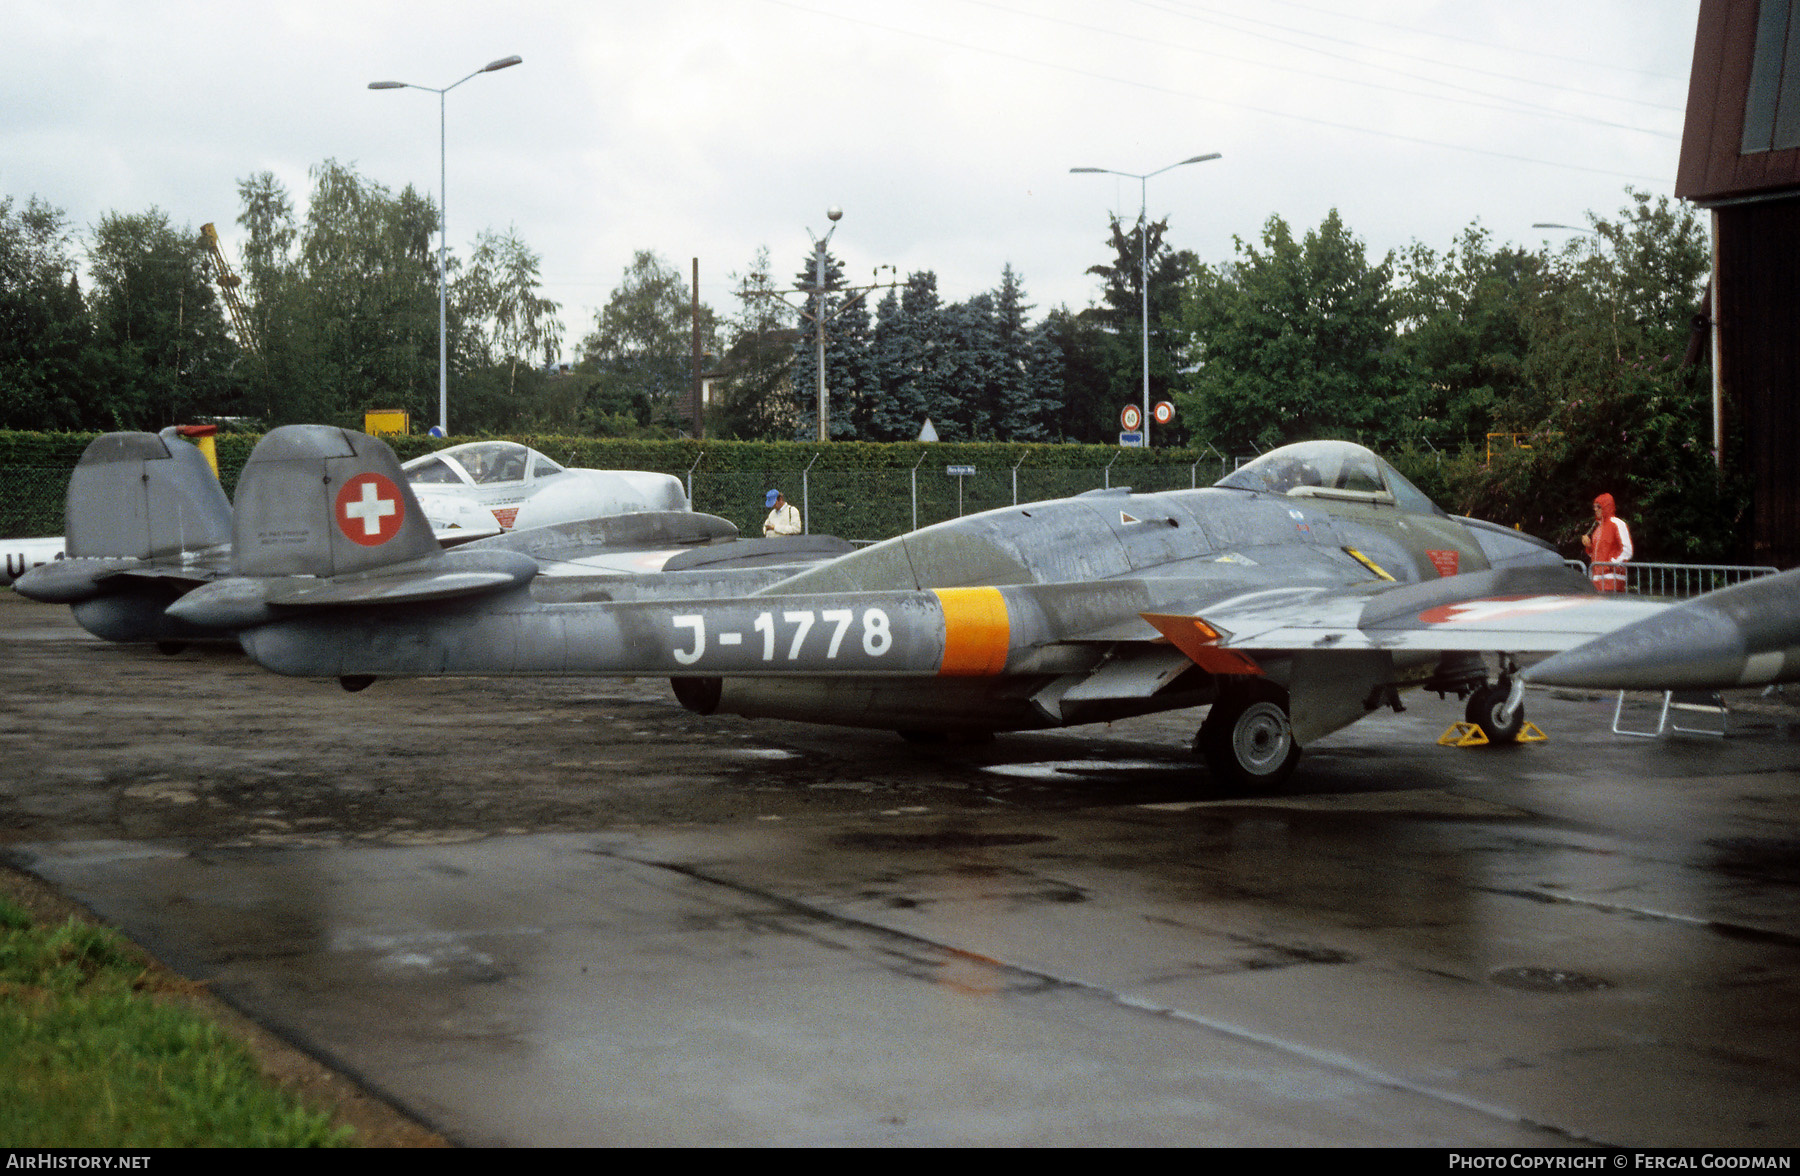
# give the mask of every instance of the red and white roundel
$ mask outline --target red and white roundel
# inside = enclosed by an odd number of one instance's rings
[[[334,517],[339,530],[353,542],[365,546],[377,546],[393,538],[399,531],[404,520],[405,510],[401,493],[393,481],[380,473],[366,472],[349,479],[336,496]]]
[[[1169,401],[1160,401],[1153,406],[1152,413],[1154,421],[1159,425],[1168,425],[1173,421],[1176,411],[1174,404]]]
[[[1142,411],[1137,405],[1127,405],[1122,410],[1120,416],[1121,424],[1125,430],[1135,432],[1142,424]]]

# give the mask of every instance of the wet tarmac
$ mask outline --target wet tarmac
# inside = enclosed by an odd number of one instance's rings
[[[1725,739],[1614,737],[1611,699],[1531,692],[1526,705],[1549,743],[1485,751],[1434,745],[1461,707],[1426,696],[1318,743],[1278,796],[1221,794],[1185,749],[1198,716],[1173,715],[967,746],[921,747],[878,733],[688,715],[660,682],[458,680],[378,684],[362,694],[270,676],[225,650],[161,655],[91,641],[58,609],[0,597],[6,761],[0,769],[0,852],[117,924],[167,962],[458,1141],[473,1144],[993,1144],[1800,1145],[1800,711],[1750,700]]]

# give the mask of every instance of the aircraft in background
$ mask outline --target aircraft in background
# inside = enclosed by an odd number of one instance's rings
[[[1659,605],[1598,594],[1544,542],[1503,527],[1448,515],[1367,448],[1343,442],[1310,442],[1275,450],[1206,489],[1149,494],[1105,490],[955,519],[828,560],[746,593],[669,597],[650,576],[633,599],[549,604],[531,594],[540,566],[523,552],[438,547],[388,447],[375,439],[341,430],[289,425],[265,436],[241,476],[233,579],[202,586],[168,609],[189,622],[233,628],[254,660],[281,674],[334,677],[351,690],[383,677],[488,674],[670,676],[677,700],[690,710],[891,729],[915,738],[1064,726],[1209,705],[1195,744],[1215,775],[1243,786],[1274,786],[1292,772],[1302,746],[1386,705],[1400,710],[1398,688],[1410,684],[1467,698],[1466,715],[1499,741],[1520,729],[1515,655],[1560,651],[1655,612]]]
[[[0,587],[10,585],[21,575],[33,568],[64,558],[65,545],[62,536],[0,540]]]
[[[475,498],[461,493],[420,493],[421,504],[440,541],[447,546],[501,534],[505,529],[495,514]],[[63,536],[0,540],[0,587],[9,586],[28,570],[64,557],[67,545]],[[182,444],[188,444],[175,427],[157,435]],[[643,475],[649,478],[663,478],[667,475]]]
[[[169,428],[160,433],[111,433],[91,441],[71,475],[66,507],[67,557],[20,574],[13,590],[33,600],[69,604],[79,624],[98,637],[118,642],[154,642],[169,653],[194,640],[233,640],[232,629],[186,621],[165,611],[191,589],[233,576],[234,510],[202,453]],[[780,578],[795,568],[851,548],[833,537],[813,536],[780,541],[740,541],[730,521],[685,509],[630,512],[500,533],[486,509],[464,498],[446,496],[415,512],[435,548],[454,545],[477,551],[524,553],[544,574],[547,599],[614,600],[633,594],[632,580],[670,565],[688,569],[668,591],[743,591]],[[481,512],[464,527],[454,525],[457,507]]]
[[[515,530],[635,512],[686,511],[690,506],[679,478],[653,472],[566,468],[535,449],[510,441],[479,441],[450,447],[403,463],[405,477],[428,515],[448,512],[432,500],[448,499],[475,503],[492,514],[499,529]]]

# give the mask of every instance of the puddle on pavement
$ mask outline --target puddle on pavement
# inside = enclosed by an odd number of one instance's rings
[[[1065,779],[1071,776],[1112,775],[1127,772],[1150,770],[1186,770],[1181,767],[1160,761],[1144,760],[1093,760],[1044,761],[1027,763],[981,765],[979,770],[992,774],[1017,778],[1043,780]]]
[[[1497,985],[1521,991],[1551,994],[1571,994],[1606,990],[1612,987],[1611,983],[1601,978],[1566,970],[1532,966],[1520,966],[1497,969],[1489,973],[1489,979]]]
[[[846,834],[838,839],[839,844],[854,848],[874,850],[909,850],[991,848],[1041,843],[1056,840],[1051,835],[1024,833],[995,833],[956,831],[937,831],[916,833],[860,832]]]

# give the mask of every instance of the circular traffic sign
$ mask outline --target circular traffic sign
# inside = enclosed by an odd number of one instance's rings
[[[1162,401],[1155,404],[1152,411],[1153,420],[1159,425],[1169,425],[1175,417],[1175,406],[1169,401]]]
[[[1120,418],[1122,426],[1126,431],[1133,432],[1137,431],[1142,423],[1142,411],[1137,405],[1127,405],[1121,411]]]
[[[396,484],[386,476],[375,472],[366,472],[348,479],[336,496],[334,514],[336,524],[345,537],[362,546],[377,546],[393,538],[400,531],[405,515],[404,501]]]

